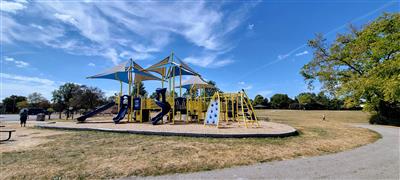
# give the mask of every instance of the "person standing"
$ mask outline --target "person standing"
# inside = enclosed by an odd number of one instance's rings
[[[26,126],[26,122],[28,117],[28,110],[25,108],[21,110],[19,116],[20,114],[20,123],[21,127],[24,126],[24,127]]]

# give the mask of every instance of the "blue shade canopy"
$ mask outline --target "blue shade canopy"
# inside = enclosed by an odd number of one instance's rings
[[[93,76],[87,77],[90,78],[109,79],[121,81],[127,83],[129,83],[128,73],[127,70],[129,66],[130,61],[126,61],[116,66],[109,69],[108,69],[102,73]]]
[[[173,77],[171,76],[188,75],[198,75],[198,73],[196,72],[180,59],[174,55],[175,56],[167,56],[167,57],[146,69],[148,71],[156,72],[162,76],[165,76],[166,79]],[[165,73],[166,69],[168,69],[168,73]],[[182,70],[182,72],[179,71]]]
[[[124,62],[112,68],[105,71],[105,72],[93,76],[87,77],[90,78],[109,79],[121,81],[127,83],[129,83],[129,73],[127,73],[131,70],[129,69],[131,60]],[[132,72],[135,73],[135,82],[138,82],[146,80],[161,80],[161,79],[153,75],[148,72],[145,72],[139,65],[132,61],[133,65],[132,68]]]

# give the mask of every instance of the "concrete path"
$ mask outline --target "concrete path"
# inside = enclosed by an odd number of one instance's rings
[[[377,142],[348,151],[342,152],[335,154],[307,158],[258,164],[254,165],[237,167],[210,171],[185,174],[176,174],[164,176],[148,177],[143,179],[201,179],[300,179],[340,179],[400,179],[400,168],[399,164],[400,160],[399,156],[400,132],[400,128],[387,126],[369,125],[356,125],[376,131],[382,135],[382,139],[378,140]]]

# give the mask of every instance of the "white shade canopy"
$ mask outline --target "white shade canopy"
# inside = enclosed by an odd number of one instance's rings
[[[198,76],[191,76],[190,78],[183,81],[181,87],[187,89],[191,89],[192,87],[201,88],[213,88],[213,86],[209,84],[200,77]],[[178,88],[181,86],[176,86],[176,88]]]

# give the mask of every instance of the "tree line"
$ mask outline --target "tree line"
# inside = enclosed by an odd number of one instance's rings
[[[26,108],[40,108],[46,110],[50,114],[54,112],[59,112],[59,119],[63,113],[67,114],[67,118],[74,113],[78,112],[81,113],[91,110],[103,104],[110,99],[107,99],[103,91],[96,87],[91,87],[84,85],[80,85],[72,83],[66,83],[62,85],[57,89],[52,92],[52,96],[51,100],[46,99],[42,94],[35,92],[25,97],[24,96],[12,95],[3,99],[2,109],[2,113],[18,113],[21,109]]]
[[[290,98],[287,94],[275,94],[269,98],[265,98],[261,95],[256,95],[252,101],[252,105],[256,108],[265,109],[283,109],[306,110],[359,110],[362,108],[359,106],[345,106],[344,101],[336,98],[325,95],[325,93],[321,92],[317,94],[313,93],[305,92],[297,95],[294,99]]]

